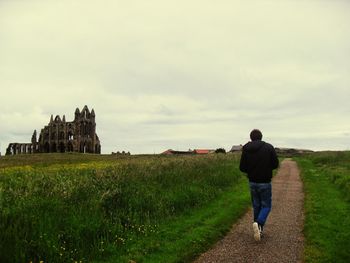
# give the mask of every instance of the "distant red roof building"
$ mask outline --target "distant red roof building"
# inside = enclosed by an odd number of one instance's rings
[[[166,155],[173,154],[172,152],[174,151],[170,149],[167,150],[161,153],[162,155]]]
[[[204,149],[195,149],[193,152],[196,154],[205,154],[214,153],[215,151],[216,150]]]

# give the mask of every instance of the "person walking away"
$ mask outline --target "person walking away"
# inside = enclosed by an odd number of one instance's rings
[[[279,161],[274,147],[269,143],[262,141],[262,134],[260,130],[256,129],[251,131],[250,136],[251,141],[243,146],[240,162],[240,170],[248,175],[250,189],[254,218],[253,227],[254,239],[259,242],[261,239],[264,226],[272,207],[272,189],[271,185],[272,171],[279,167]]]

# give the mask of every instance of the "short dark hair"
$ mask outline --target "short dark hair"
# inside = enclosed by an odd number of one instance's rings
[[[250,137],[252,141],[261,140],[262,140],[262,135],[261,131],[257,129],[253,129],[250,134]]]

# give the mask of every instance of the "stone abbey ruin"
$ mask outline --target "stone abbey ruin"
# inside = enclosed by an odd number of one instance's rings
[[[66,122],[64,114],[62,119],[57,115],[54,119],[52,114],[49,124],[42,129],[41,130],[38,140],[37,139],[37,133],[35,129],[31,139],[31,143],[10,143],[6,151],[6,155],[8,155],[42,153],[70,152],[89,153],[101,154],[101,147],[99,139],[96,133],[96,129],[95,114],[94,110],[90,111],[86,105],[81,112],[78,107],[75,112],[75,116],[74,120],[70,122]]]

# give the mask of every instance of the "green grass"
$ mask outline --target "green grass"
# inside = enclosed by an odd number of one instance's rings
[[[219,238],[246,209],[249,204],[248,189],[246,179],[238,170],[238,155],[180,156],[137,156],[118,158],[114,156],[71,154],[39,154],[35,155],[4,157],[0,157],[0,262],[37,262],[41,260],[45,262],[127,262],[131,259],[141,262],[184,262],[189,261],[202,252],[215,240]]]
[[[130,247],[130,253],[121,257],[116,257],[111,261],[116,262],[127,261],[131,259],[137,262],[191,262],[197,256],[208,249],[210,245],[225,235],[232,225],[246,210],[249,203],[249,194],[246,190],[246,179],[244,178],[229,191],[225,193],[219,198],[206,207],[197,210],[179,217],[174,220],[168,220],[160,225],[155,233],[148,238],[141,239],[139,243]]]
[[[349,190],[350,174],[350,152],[340,152],[338,153],[319,153],[308,155],[305,157],[296,159],[302,171],[301,174],[303,179],[306,196],[305,199],[305,212],[306,216],[305,221],[304,232],[306,240],[305,251],[304,249],[305,262],[350,262],[350,216]]]

